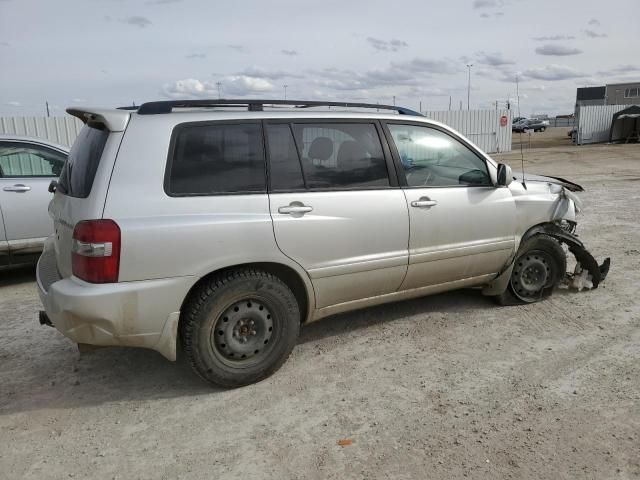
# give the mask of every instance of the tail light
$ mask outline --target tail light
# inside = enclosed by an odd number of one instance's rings
[[[109,283],[118,282],[121,234],[119,226],[112,220],[89,220],[77,223],[73,233],[72,256],[72,272],[77,277],[90,283]]]

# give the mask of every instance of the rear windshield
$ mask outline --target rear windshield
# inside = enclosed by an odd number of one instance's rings
[[[109,134],[109,129],[99,129],[94,127],[84,126],[80,132],[69,154],[58,183],[58,188],[60,192],[68,196],[80,198],[86,198],[90,193],[98,166]]]

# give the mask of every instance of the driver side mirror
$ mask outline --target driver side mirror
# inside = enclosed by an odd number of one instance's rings
[[[505,164],[499,163],[497,169],[497,186],[508,186],[513,180],[513,175],[511,167]]]

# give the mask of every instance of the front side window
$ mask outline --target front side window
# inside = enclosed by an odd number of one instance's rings
[[[307,188],[312,189],[337,188],[376,188],[390,186],[386,163],[377,129],[374,124],[356,123],[327,123],[311,124],[293,124],[298,151]]]
[[[0,176],[9,177],[55,177],[59,176],[67,156],[62,153],[48,148],[26,143],[14,142],[0,142]]]
[[[189,125],[178,127],[176,135],[174,148],[167,179],[166,188],[168,193],[178,195],[206,195],[232,193],[250,193],[266,191],[265,164],[261,128],[258,123],[243,124]]]
[[[409,125],[389,124],[388,126],[399,155],[403,167],[408,187],[443,187],[450,186],[491,185],[489,174],[484,160],[455,138],[441,131],[428,127]]]

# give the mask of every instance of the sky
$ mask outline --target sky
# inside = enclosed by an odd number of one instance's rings
[[[66,107],[84,105],[113,107],[154,100],[184,98],[284,98],[313,100],[335,100],[393,104],[424,110],[447,110],[467,107],[467,94],[471,72],[470,109],[504,107],[508,99],[517,109],[516,82],[519,78],[520,108],[523,115],[572,113],[577,87],[640,80],[638,0],[431,0],[361,1],[335,0],[0,0],[0,115],[44,115],[47,100],[53,115],[63,115]]]

